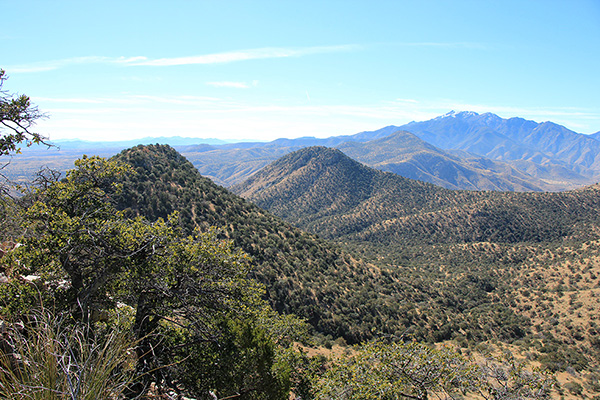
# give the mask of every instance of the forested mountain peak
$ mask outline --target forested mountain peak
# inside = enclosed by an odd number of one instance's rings
[[[367,304],[382,304],[378,312],[389,324],[376,328],[390,333],[399,328],[400,321],[394,309],[380,301],[378,292],[364,292],[358,297],[346,297],[346,293],[358,293],[364,279],[382,280],[379,270],[356,259],[336,246],[300,230],[201,176],[191,163],[169,146],[163,145],[136,146],[120,153],[114,159],[132,165],[136,173],[123,179],[123,192],[117,199],[119,207],[152,220],[178,211],[182,226],[189,232],[196,227],[203,229],[213,226],[219,229],[222,237],[227,238],[253,258],[255,277],[266,286],[267,297],[276,310],[286,313],[294,313],[307,319],[317,331],[354,342],[372,336],[372,317],[365,317]],[[324,160],[349,159],[339,151],[322,148],[310,148],[297,155],[296,165],[301,166],[303,153],[305,161],[311,159],[310,153],[321,154]],[[347,312],[350,303],[354,313]]]
[[[288,218],[293,221],[302,220],[309,224],[318,223],[323,218],[336,214],[350,212],[362,206],[366,200],[370,202],[386,193],[387,188],[393,186],[395,191],[403,191],[406,198],[414,194],[414,199],[407,202],[417,202],[422,199],[418,194],[445,190],[423,182],[413,181],[398,175],[375,170],[352,159],[339,150],[322,147],[311,147],[296,151],[285,156],[266,167],[242,184],[231,187],[233,191],[284,218]]]
[[[321,148],[308,148],[289,154],[262,170],[246,182],[233,188],[236,192],[300,227],[328,238],[342,238],[383,243],[436,242],[470,242],[483,241],[510,242],[552,240],[573,235],[585,235],[587,224],[598,220],[596,213],[600,200],[594,190],[553,193],[530,193],[451,191],[429,184],[372,169],[341,155],[338,151]]]
[[[401,337],[436,341],[450,338],[458,325],[473,338],[489,338],[492,331],[501,338],[512,339],[522,336],[528,329],[527,322],[508,310],[484,308],[487,316],[467,305],[475,297],[488,303],[487,286],[476,279],[474,284],[452,279],[430,293],[431,285],[421,278],[420,268],[366,264],[332,244],[297,229],[204,178],[181,156],[167,146],[139,146],[121,153],[115,158],[132,165],[138,173],[123,180],[123,194],[118,199],[119,207],[145,216],[151,220],[174,211],[179,211],[182,224],[187,228],[215,226],[221,229],[222,236],[233,240],[234,244],[252,256],[255,267],[254,276],[265,284],[268,298],[276,310],[286,313],[291,312],[306,318],[321,333],[355,342],[374,337],[394,335]],[[348,237],[355,232],[367,232],[373,221],[373,212],[387,217],[390,221],[400,216],[397,208],[389,207],[392,201],[401,204],[404,215],[410,215],[415,210],[434,211],[449,190],[366,167],[344,155],[341,151],[319,147],[311,147],[289,154],[269,168],[280,181],[273,188],[284,187],[291,190],[296,184],[305,189],[292,192],[308,202],[293,200],[286,209],[313,210],[311,231],[322,231],[324,236]],[[470,294],[449,306],[441,298],[447,290],[468,290]],[[465,321],[474,318],[481,322],[470,326]],[[348,220],[351,224],[340,224],[337,216]],[[324,225],[331,225],[331,231],[322,230]],[[285,178],[288,172],[294,177]]]
[[[250,200],[298,226],[356,251],[390,275],[390,285],[376,289],[383,293],[391,289],[394,299],[407,302],[417,313],[409,313],[413,326],[422,326],[434,340],[449,338],[492,337],[497,334],[507,340],[533,335],[544,341],[542,362],[555,370],[585,368],[590,359],[598,360],[596,328],[594,322],[584,319],[573,322],[569,299],[581,298],[590,306],[584,310],[594,310],[600,252],[598,239],[600,230],[600,187],[594,185],[572,191],[555,193],[525,193],[449,190],[376,170],[348,161],[333,149],[314,148],[290,154],[265,168],[237,189]],[[553,299],[553,314],[546,310],[549,296]],[[594,336],[584,339],[583,331],[590,331]],[[281,171],[289,171],[295,177],[287,176]],[[581,305],[577,315],[585,315]]]
[[[245,190],[241,187],[260,189],[261,185],[257,183],[265,176],[277,183],[288,185],[292,182],[296,190],[301,190],[312,185],[317,180],[331,181],[333,185],[341,185],[353,176],[363,176],[367,179],[371,179],[372,171],[358,162],[351,159],[340,150],[319,146],[314,146],[301,149],[288,154],[264,168],[243,184],[231,189],[239,194]]]

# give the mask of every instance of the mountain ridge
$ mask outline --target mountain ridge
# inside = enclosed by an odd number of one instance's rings
[[[290,153],[262,170],[242,184],[231,187],[233,191],[301,228],[331,239],[385,242],[474,242],[481,241],[506,242],[551,240],[574,235],[585,235],[585,227],[578,224],[582,214],[596,222],[600,203],[595,185],[580,191],[553,193],[529,193],[453,191],[370,168],[353,160],[338,150],[313,146]],[[436,227],[440,224],[445,227],[442,236]],[[497,227],[489,232],[489,226]]]
[[[538,191],[551,190],[556,187],[545,184],[524,173],[517,170],[508,164],[496,161],[467,152],[459,153],[446,152],[422,140],[412,133],[404,131],[397,131],[391,135],[365,142],[346,142],[336,147],[350,157],[362,163],[383,171],[392,172],[405,177],[432,183],[450,189],[518,191]]]
[[[117,206],[129,215],[141,215],[152,221],[177,212],[185,234],[197,228],[205,230],[215,226],[223,239],[232,240],[234,246],[247,253],[256,267],[252,275],[266,286],[266,296],[277,312],[294,313],[308,320],[319,333],[336,338],[343,337],[351,344],[373,337],[373,316],[370,310],[377,305],[380,322],[376,329],[391,335],[397,330],[406,329],[388,295],[380,297],[377,290],[361,292],[366,278],[372,280],[368,285],[382,284],[389,285],[379,269],[356,258],[337,246],[293,227],[288,223],[248,202],[200,175],[193,165],[174,149],[165,145],[147,145],[124,150],[113,158],[130,165],[136,172],[123,177],[121,194],[115,198]],[[402,298],[403,286],[400,284],[389,288],[398,302]],[[360,297],[346,295],[360,292]],[[352,313],[345,311],[350,306]],[[333,286],[327,282],[337,282]]]
[[[522,193],[489,191],[483,192],[449,190],[360,165],[335,149],[316,147],[302,149],[283,157],[232,189],[297,226],[340,244],[408,285],[409,303],[415,313],[406,312],[414,330],[429,332],[428,340],[481,341],[490,333],[510,342],[516,339],[524,345],[528,354],[552,371],[581,370],[600,361],[598,330],[590,314],[600,305],[597,281],[600,271],[600,184],[565,192],[551,193],[528,192]],[[319,195],[312,205],[307,193]]]
[[[380,160],[372,166],[434,183],[451,189],[542,191],[560,191],[591,184],[600,180],[599,141],[594,139],[594,135],[580,135],[552,122],[539,123],[517,117],[505,119],[491,113],[478,114],[474,112],[452,112],[428,121],[414,122],[401,126],[390,125],[375,131],[365,131],[354,134],[324,138],[305,137],[294,139],[280,139],[270,142],[247,142],[220,144],[191,144],[185,141],[201,142],[201,139],[186,139],[175,147],[190,160],[203,175],[226,187],[239,183],[284,154],[313,145],[340,147],[364,143],[367,149],[370,141],[382,139],[398,131],[408,131],[437,148],[435,156],[418,153],[404,165],[394,165],[393,157],[387,162]],[[40,166],[45,165],[63,172],[71,166],[73,161],[85,153],[91,153],[111,156],[129,145],[125,142],[103,143],[64,144],[62,150],[41,148],[27,148],[3,170],[3,174],[17,183],[26,184],[32,180]],[[405,152],[407,147],[395,142],[397,152]],[[154,143],[163,139],[149,137],[148,142]],[[358,161],[369,163],[367,156]]]
[[[122,194],[115,198],[117,205],[129,215],[143,215],[151,221],[166,216],[175,211],[179,212],[181,224],[186,230],[216,226],[222,238],[233,240],[234,245],[250,255],[256,268],[255,277],[266,285],[266,295],[276,310],[285,313],[291,312],[307,319],[320,334],[354,343],[375,337],[388,337],[393,335],[410,339],[437,341],[450,339],[460,331],[473,340],[497,338],[510,341],[524,336],[530,329],[530,321],[496,303],[503,289],[498,288],[497,277],[489,272],[470,272],[471,278],[465,278],[462,264],[442,281],[422,275],[422,267],[365,262],[353,252],[342,250],[341,244],[331,243],[312,234],[305,233],[201,176],[188,160],[169,146],[151,145],[125,150],[114,159],[129,164],[137,173],[125,176],[122,182]],[[347,211],[359,206],[386,184],[386,180],[398,180],[408,182],[407,178],[361,166],[346,182],[373,178],[367,191],[337,197],[335,192],[323,193],[322,200],[333,202],[336,210]],[[327,180],[327,171],[337,165],[347,169],[357,163],[338,150],[323,148],[308,148],[290,156],[295,158],[295,167],[311,165],[310,160],[323,153],[323,159],[313,163],[310,171]],[[403,193],[408,200],[421,189],[422,195],[414,197],[412,208],[435,192],[453,192],[424,182],[417,182],[413,193]],[[311,187],[312,182],[306,181],[305,188]]]
[[[600,173],[600,142],[588,136],[574,132],[560,125],[550,122],[539,123],[518,117],[504,119],[490,113],[480,114],[472,112],[463,112],[445,115],[429,121],[412,122],[399,128],[408,130],[425,140],[444,149],[448,148],[465,150],[494,159],[509,161],[533,161],[539,164],[571,165],[573,171],[585,177],[595,179]]]

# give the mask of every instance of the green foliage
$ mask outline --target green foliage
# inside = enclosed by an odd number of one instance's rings
[[[289,395],[289,378],[285,370],[275,365],[277,348],[264,328],[251,321],[230,318],[218,324],[221,334],[218,340],[190,345],[178,350],[174,369],[179,381],[190,395],[202,398],[208,398],[211,391],[220,398],[234,396],[244,399],[287,399]]]
[[[125,293],[121,298],[129,304],[135,305],[136,311],[133,330],[141,341],[138,347],[138,366],[147,378],[138,391],[143,393],[153,380],[160,382],[162,378],[170,382],[190,382],[181,376],[180,371],[162,367],[177,363],[177,349],[183,349],[191,356],[196,343],[220,341],[226,332],[220,322],[234,311],[240,319],[250,318],[253,310],[261,306],[259,286],[247,279],[247,261],[245,255],[232,249],[230,243],[217,239],[214,232],[209,232],[181,239],[162,237],[171,240],[160,250],[130,268],[120,285]],[[173,329],[182,331],[178,343],[168,342],[164,340]],[[218,358],[225,356],[219,352]]]
[[[324,356],[317,355],[311,356],[301,349],[288,348],[284,351],[279,352],[277,368],[283,368],[290,381],[291,387],[291,392],[295,395],[297,399],[314,399],[319,389],[318,384],[320,378],[327,371],[328,361]]]
[[[5,81],[8,78],[4,70],[0,69],[0,156],[6,156],[12,153],[20,153],[19,145],[24,142],[28,146],[35,144],[45,143],[46,138],[40,134],[31,131],[32,127],[38,119],[42,118],[44,115],[40,113],[36,107],[32,105],[29,97],[25,95],[15,96],[2,89]]]
[[[540,349],[540,355],[536,358],[542,365],[545,368],[553,372],[564,371],[569,367],[570,367],[577,371],[584,370],[589,365],[589,361],[587,357],[579,351],[564,345],[558,341],[554,340],[548,340],[546,344]]]
[[[27,281],[24,279],[13,279],[0,285],[0,318],[3,320],[16,320],[27,313],[39,306],[40,301],[50,303],[51,299],[48,298],[47,294],[43,292],[37,287],[35,283]],[[41,297],[46,297],[45,299]]]
[[[377,342],[367,344],[359,349],[356,355],[343,358],[330,369],[318,383],[319,390],[316,399],[401,399],[405,398],[420,399],[427,399],[431,393],[444,393],[448,395],[467,392],[476,376],[476,370],[467,359],[449,348],[435,349],[415,342],[406,344],[398,343],[388,344]]]
[[[487,399],[549,399],[555,380],[546,373],[527,369],[524,363],[518,362],[510,356],[498,359],[487,359],[482,365],[448,347],[435,348],[414,342],[410,343],[390,343],[376,342],[367,344],[358,349],[355,354],[333,361],[329,370],[318,380],[316,399],[427,399],[436,396],[440,398],[461,398],[461,395],[475,395]]]
[[[302,379],[296,367],[297,354],[292,345],[297,341],[306,340],[306,323],[291,316],[281,316],[264,306],[241,319],[239,314],[226,314],[211,323],[214,330],[220,333],[209,339],[200,339],[192,336],[190,331],[172,324],[163,324],[160,329],[166,347],[172,348],[169,370],[169,375],[177,387],[184,387],[187,393],[198,398],[213,398],[208,395],[212,393],[221,398],[237,396],[243,399],[287,399],[292,386]]]
[[[8,249],[8,245],[14,246],[14,240],[22,234],[22,222],[18,210],[17,201],[0,193],[0,244],[3,244],[0,248],[5,253]]]
[[[129,216],[141,215],[152,222],[174,211],[179,212],[179,220],[184,234],[190,234],[196,229],[206,230],[211,226],[217,226],[219,237],[232,240],[234,245],[249,255],[256,267],[250,274],[266,286],[266,295],[274,309],[285,314],[294,313],[304,318],[319,330],[337,337],[344,335],[350,342],[357,342],[371,335],[369,324],[360,322],[359,317],[345,313],[337,300],[342,298],[344,293],[355,293],[361,291],[362,283],[354,280],[354,275],[367,276],[371,272],[366,265],[357,261],[336,247],[312,235],[306,234],[202,177],[189,162],[168,145],[139,146],[124,151],[113,159],[131,165],[136,174],[127,174],[121,177],[123,191],[116,197],[118,206]],[[364,291],[373,305],[376,301],[377,293]],[[353,302],[352,306],[364,308],[359,302]]]
[[[35,273],[47,281],[57,282],[66,279],[70,285],[70,295],[69,302],[73,313],[84,321],[88,321],[93,311],[104,307],[107,300],[106,285],[123,271],[130,259],[151,243],[153,238],[145,237],[139,228],[143,224],[141,220],[130,222],[114,209],[109,200],[109,194],[119,189],[113,181],[116,175],[126,172],[127,167],[96,157],[84,158],[76,162],[77,169],[70,171],[65,180],[52,183],[34,193],[34,203],[25,211],[25,218],[29,222],[28,235],[23,245],[15,252],[20,260],[20,273]]]
[[[34,193],[25,212],[27,236],[23,238],[23,245],[11,253],[15,275],[36,274],[43,283],[40,289],[53,296],[57,306],[67,308],[76,321],[91,325],[109,311],[121,307],[131,307],[134,313],[131,328],[137,341],[135,362],[138,379],[128,389],[128,397],[144,394],[153,382],[158,386],[176,386],[182,378],[169,366],[177,362],[176,351],[198,343],[219,341],[226,332],[239,333],[228,325],[228,315],[235,314],[241,323],[247,323],[263,307],[261,287],[248,278],[249,260],[245,254],[233,248],[231,242],[218,237],[218,232],[213,229],[184,236],[177,226],[177,213],[170,215],[167,221],[159,219],[151,224],[141,217],[128,218],[113,206],[112,197],[121,190],[118,177],[133,171],[126,165],[96,157],[85,157],[76,163],[76,169],[69,172],[64,180],[49,182]],[[7,305],[6,313],[24,312],[26,305],[14,300]],[[178,337],[183,341],[168,343],[169,331],[182,331]],[[7,296],[11,296],[15,282],[3,288]],[[261,344],[243,343],[239,346],[265,347]]]

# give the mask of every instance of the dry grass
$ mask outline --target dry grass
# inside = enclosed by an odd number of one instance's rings
[[[125,333],[116,331],[94,337],[88,328],[66,323],[64,319],[45,312],[38,312],[25,326],[17,324],[4,324],[2,347],[0,354],[0,399],[41,400],[75,399],[79,400],[118,399],[131,382],[134,374],[133,344]]]

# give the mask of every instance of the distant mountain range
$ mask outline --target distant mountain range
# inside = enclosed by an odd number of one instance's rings
[[[592,135],[588,136],[571,131],[564,127],[550,122],[539,123],[518,118],[503,119],[491,113],[479,114],[472,112],[452,112],[428,121],[411,123],[401,126],[388,126],[375,131],[368,131],[349,136],[339,136],[322,139],[315,138],[281,139],[267,143],[248,143],[209,147],[204,146],[201,151],[192,147],[179,149],[206,176],[227,187],[239,183],[282,155],[309,146],[322,146],[339,148],[351,157],[367,165],[414,179],[418,179],[452,189],[527,191],[559,191],[595,183],[600,175],[600,142]]]
[[[378,130],[322,139],[311,137],[292,139],[280,139],[270,142],[251,142],[225,143],[216,139],[166,138],[150,138],[125,142],[102,142],[58,141],[61,151],[28,149],[24,156],[19,157],[3,172],[16,181],[25,182],[41,164],[62,170],[70,168],[74,160],[85,153],[109,156],[135,144],[160,143],[171,144],[195,165],[201,174],[226,187],[241,183],[267,165],[288,153],[310,146],[336,147],[351,157],[371,167],[452,189],[515,191],[562,191],[591,184],[600,180],[600,132],[592,135],[583,135],[551,122],[538,123],[520,118],[505,119],[490,113],[480,114],[472,112],[452,112],[424,122],[413,122],[400,126],[388,126]]]
[[[350,157],[365,164],[380,170],[391,172],[406,177],[431,183],[451,189],[518,191],[530,191],[549,190],[554,188],[504,162],[494,160],[463,151],[444,151],[422,140],[413,134],[405,131],[398,131],[388,136],[367,142],[346,142],[336,147]]]
[[[466,151],[493,159],[510,162],[517,168],[543,180],[556,181],[556,173],[558,169],[563,168],[580,176],[582,180],[597,177],[600,171],[600,142],[593,137],[576,133],[560,125],[550,122],[538,123],[520,118],[503,119],[491,113],[479,114],[472,112],[451,113],[425,122],[412,122],[400,128],[408,130],[427,142],[444,149],[454,149]],[[547,169],[532,169],[532,164],[544,167],[554,167],[549,174]]]
[[[61,149],[70,150],[84,149],[109,148],[114,148],[123,149],[132,147],[141,144],[143,145],[160,143],[162,144],[167,143],[173,146],[177,146],[197,144],[201,139],[202,143],[217,145],[229,143],[229,141],[209,138],[210,139],[202,139],[174,136],[172,137],[147,137],[139,139],[135,139],[124,141],[87,141],[76,139],[61,139],[53,141],[54,144]]]

